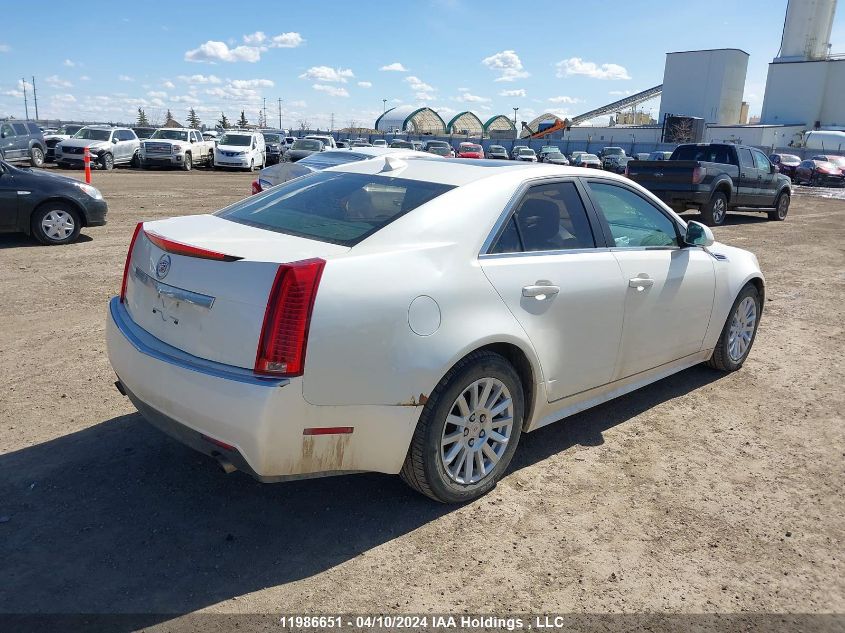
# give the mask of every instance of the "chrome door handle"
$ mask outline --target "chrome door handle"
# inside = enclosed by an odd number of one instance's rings
[[[553,285],[550,281],[544,280],[539,280],[533,285],[526,286],[522,288],[522,297],[535,298],[538,300],[543,300],[549,297],[556,295],[560,292],[560,287]]]
[[[654,284],[654,280],[650,278],[646,277],[637,277],[629,279],[629,287],[634,288],[639,292],[641,292],[648,288],[652,287]]]

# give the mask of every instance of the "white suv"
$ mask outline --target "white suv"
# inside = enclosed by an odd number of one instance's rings
[[[240,131],[227,131],[219,140],[214,152],[214,169],[224,167],[246,169],[250,171],[262,168],[266,165],[266,150],[264,137],[260,132]]]

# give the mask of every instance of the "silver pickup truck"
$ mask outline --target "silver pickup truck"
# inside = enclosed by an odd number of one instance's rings
[[[214,157],[214,142],[210,140],[204,140],[202,133],[197,130],[182,128],[159,128],[150,137],[141,142],[140,155],[141,167],[146,169],[156,165],[179,167],[186,171],[191,170],[194,165],[201,164],[212,166]]]

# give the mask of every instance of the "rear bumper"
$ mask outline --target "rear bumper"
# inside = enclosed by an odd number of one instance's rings
[[[197,358],[160,341],[134,323],[124,305],[114,298],[110,302],[106,329],[108,357],[126,394],[148,421],[190,447],[230,463],[261,481],[269,482],[363,471],[374,471],[395,474],[401,469],[420,410],[416,407],[392,406],[315,406],[304,401],[301,378],[281,379],[262,376],[251,371]],[[330,435],[305,435],[305,428],[343,427],[353,426],[353,433]],[[214,443],[210,439],[229,445],[231,450]]]
[[[657,197],[671,208],[677,211],[683,211],[690,208],[699,208],[705,204],[710,200],[710,191],[653,191]]]

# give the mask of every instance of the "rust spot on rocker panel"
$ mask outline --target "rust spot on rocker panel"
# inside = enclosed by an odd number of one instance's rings
[[[418,398],[412,396],[409,402],[401,402],[396,405],[398,406],[411,407],[422,406],[426,404],[429,398],[424,394],[421,393]]]

